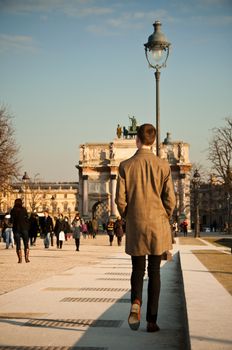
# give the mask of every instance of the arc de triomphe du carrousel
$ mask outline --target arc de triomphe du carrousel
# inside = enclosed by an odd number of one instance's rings
[[[80,214],[84,219],[89,220],[95,217],[100,224],[106,223],[110,217],[114,219],[119,215],[117,209],[115,202],[116,186],[118,173],[118,169],[120,162],[131,157],[137,151],[135,140],[137,125],[136,117],[131,117],[131,124],[128,128],[118,125],[116,134],[117,136],[112,142],[106,143],[86,143],[79,146],[80,153],[79,164],[76,166],[79,172],[79,210]],[[176,208],[174,212],[173,219],[179,223],[185,219],[190,223],[190,178],[191,164],[189,160],[189,144],[183,141],[172,141],[169,132],[167,136],[160,145],[160,157],[167,160],[170,164],[176,197]],[[156,153],[155,144],[152,151]]]

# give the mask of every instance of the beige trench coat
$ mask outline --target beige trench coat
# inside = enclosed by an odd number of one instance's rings
[[[121,163],[119,167],[119,173],[117,181],[116,199],[115,200],[119,212],[122,217],[126,219],[126,253],[133,256],[152,255],[159,255],[168,250],[172,249],[172,240],[169,220],[175,207],[175,197],[170,168],[168,162],[155,156],[151,150],[147,149],[140,149],[129,159]]]

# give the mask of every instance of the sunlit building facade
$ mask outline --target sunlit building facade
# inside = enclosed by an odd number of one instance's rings
[[[15,183],[10,186],[8,191],[1,193],[0,202],[0,213],[4,214],[10,211],[14,204],[15,198],[21,198],[28,212],[35,212],[39,213],[44,211],[45,209],[49,211],[54,217],[61,213],[66,216],[71,217],[75,215],[75,213],[78,209],[78,182],[34,182],[22,183],[18,182],[20,183]]]

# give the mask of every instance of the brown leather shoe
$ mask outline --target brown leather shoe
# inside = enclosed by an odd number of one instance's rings
[[[140,304],[141,304],[139,300],[137,299],[136,299],[131,306],[130,314],[129,315],[128,319],[128,323],[131,329],[134,330],[138,330],[138,329],[140,325],[141,309]]]
[[[155,323],[153,322],[147,322],[147,332],[156,332],[160,330],[159,326]]]

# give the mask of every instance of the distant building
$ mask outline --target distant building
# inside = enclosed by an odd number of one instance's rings
[[[225,184],[220,183],[211,177],[210,181],[206,183],[201,183],[198,190],[199,206],[199,211],[200,227],[202,231],[227,231],[229,222],[231,226],[232,213],[231,196],[226,187]],[[194,203],[194,192],[192,189],[191,198],[192,198],[191,205],[191,210],[192,224],[194,227],[194,210],[195,212]]]
[[[12,184],[10,189],[1,194],[0,199],[0,213],[4,213],[8,212],[13,206],[16,198],[22,198],[24,204],[29,212],[41,212],[48,209],[51,214],[55,216],[61,213],[66,216],[72,217],[78,209],[78,182],[30,182],[26,184],[20,182]]]
[[[82,216],[89,218],[96,217],[100,223],[105,223],[109,217],[115,217],[119,214],[115,203],[116,185],[118,173],[118,169],[120,162],[132,156],[137,150],[134,138],[122,138],[117,128],[118,137],[109,143],[87,143],[80,145],[80,160],[77,166],[79,173],[79,210]],[[161,158],[165,159],[170,163],[177,203],[174,215],[174,219],[180,222],[186,219],[190,221],[190,173],[192,165],[189,160],[189,145],[182,141],[176,141],[172,142],[170,136],[169,132],[160,147]],[[155,146],[153,150],[155,154]]]

